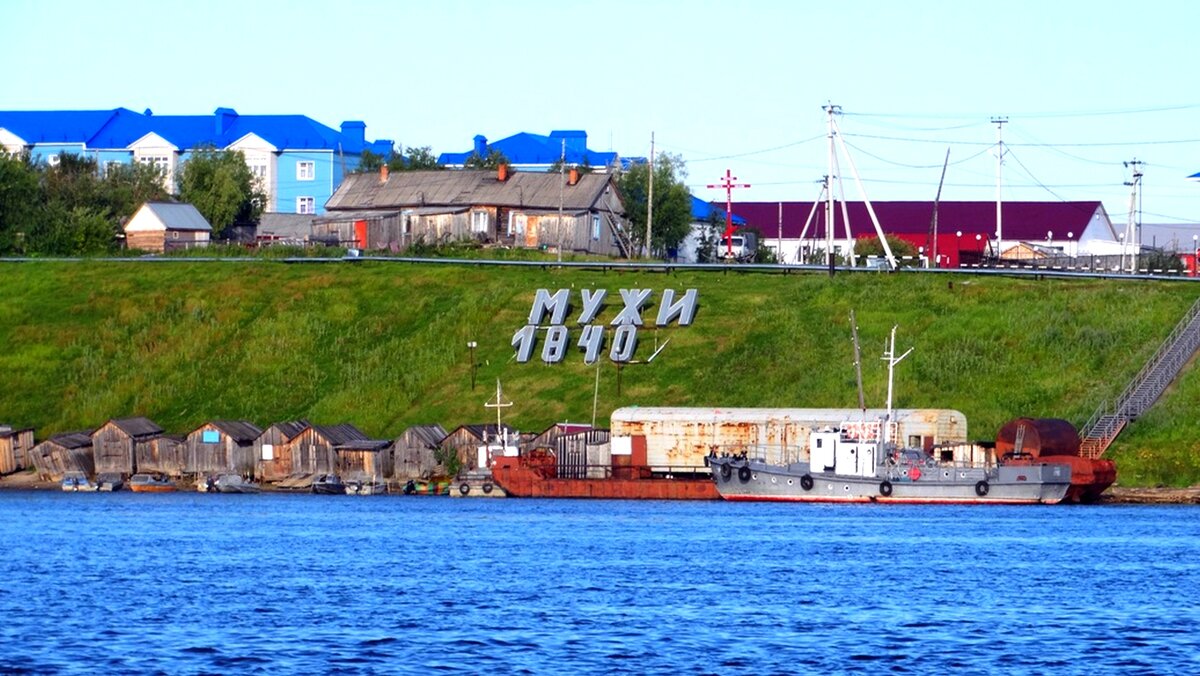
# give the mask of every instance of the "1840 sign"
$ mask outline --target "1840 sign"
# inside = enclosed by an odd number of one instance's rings
[[[607,325],[596,319],[604,308],[607,290],[585,290],[580,291],[581,309],[574,323],[582,329],[574,345],[583,351],[585,364],[595,364],[605,346],[607,334],[611,333],[609,357],[612,362],[625,363],[632,361],[637,349],[638,329],[643,326],[642,310],[654,293],[649,289],[621,289],[622,309]],[[539,341],[538,331],[546,331],[541,343],[541,360],[547,363],[558,363],[564,360],[572,344],[571,332],[566,325],[567,316],[572,311],[570,290],[562,288],[551,294],[547,289],[538,289],[526,325],[514,333],[512,341],[518,363],[529,362]],[[699,297],[695,289],[688,289],[680,296],[672,289],[662,291],[654,324],[660,328],[676,323],[680,326],[689,326],[693,321]]]

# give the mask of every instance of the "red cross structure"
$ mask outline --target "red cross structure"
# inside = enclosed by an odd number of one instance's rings
[[[734,183],[738,178],[731,175],[731,170],[727,169],[726,173],[720,184],[710,184],[705,187],[712,189],[717,188],[724,188],[727,194],[726,211],[725,209],[726,221],[726,226],[723,238],[727,245],[727,256],[732,258],[732,236],[734,232],[732,221],[731,201],[732,189],[737,188],[749,188],[751,184],[740,184]]]

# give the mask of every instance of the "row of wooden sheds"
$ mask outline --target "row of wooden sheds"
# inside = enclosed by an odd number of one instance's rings
[[[182,436],[168,434],[158,425],[144,416],[109,420],[96,430],[58,434],[33,446],[33,431],[0,427],[0,474],[33,466],[44,480],[60,480],[66,471],[80,471],[89,475],[116,474],[127,476],[140,472],[157,472],[172,476],[201,476],[232,472],[272,483],[299,476],[334,473],[346,478],[428,479],[436,472],[440,456],[456,455],[462,465],[471,465],[479,448],[495,438],[497,426],[482,424],[462,425],[449,434],[439,425],[411,425],[398,439],[373,440],[352,424],[320,425],[301,420],[275,423],[264,430],[250,421],[211,421]],[[553,433],[555,425],[546,432],[526,438],[530,442]],[[518,433],[507,425],[499,429],[516,439]],[[10,440],[11,451],[5,454],[4,440]]]

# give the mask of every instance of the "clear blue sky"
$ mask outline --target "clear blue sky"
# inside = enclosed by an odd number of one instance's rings
[[[587,130],[591,149],[647,156],[653,131],[659,150],[683,156],[695,195],[723,201],[723,191],[705,189],[728,169],[753,187],[735,192],[735,198],[766,201],[815,199],[826,168],[824,103],[841,105],[840,127],[871,199],[933,200],[947,147],[951,157],[942,199],[992,200],[995,195],[994,116],[1005,116],[1004,200],[1102,200],[1115,223],[1125,223],[1129,197],[1127,160],[1144,160],[1143,222],[1200,223],[1200,183],[1185,180],[1200,169],[1200,99],[1195,52],[1200,4],[1192,0],[1133,3],[1102,0],[841,2],[465,1],[124,1],[6,0],[0,3],[0,109],[152,109],[159,114],[208,114],[221,105],[245,114],[302,113],[333,127],[350,118],[366,121],[368,137],[430,147],[436,152],[468,150],[476,133],[494,140],[522,131]],[[860,199],[844,160],[845,197]]]

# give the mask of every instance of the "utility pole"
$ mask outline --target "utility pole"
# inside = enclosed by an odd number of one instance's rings
[[[647,212],[647,219],[645,239],[645,250],[646,258],[650,258],[651,254],[652,219],[653,215],[653,193],[654,171],[654,156],[655,152],[654,141],[654,131],[651,134],[651,144],[649,162],[649,178],[648,189]]]
[[[1143,163],[1135,158],[1122,164],[1127,168],[1132,168],[1131,180],[1123,184],[1131,188],[1126,229],[1122,242],[1122,269],[1127,249],[1131,244],[1134,248],[1130,257],[1130,274],[1135,273],[1137,269],[1138,255],[1140,251],[1140,226],[1141,180],[1143,175],[1140,168]]]
[[[825,209],[826,259],[830,276],[833,276],[835,268],[833,249],[833,235],[835,206],[832,185],[835,174],[835,166],[836,162],[835,147],[834,114],[840,112],[840,106],[835,106],[830,102],[824,108],[827,113],[828,167],[826,200]]]
[[[948,146],[933,206],[933,212],[931,224],[931,237],[930,248],[932,258],[934,262],[934,267],[939,267],[940,260],[938,252],[938,211],[942,189],[950,155],[950,149]]]
[[[557,256],[558,262],[562,263],[562,227],[564,204],[565,144],[565,138],[563,138],[560,159],[560,200],[558,213],[557,228],[558,239],[557,246]]]
[[[997,126],[996,160],[996,230],[995,234],[996,240],[996,257],[998,261],[1003,250],[1002,229],[1002,194],[1001,190],[1002,182],[1003,147],[1002,134],[1002,127],[1008,121],[1007,117],[993,117],[990,122]]]

